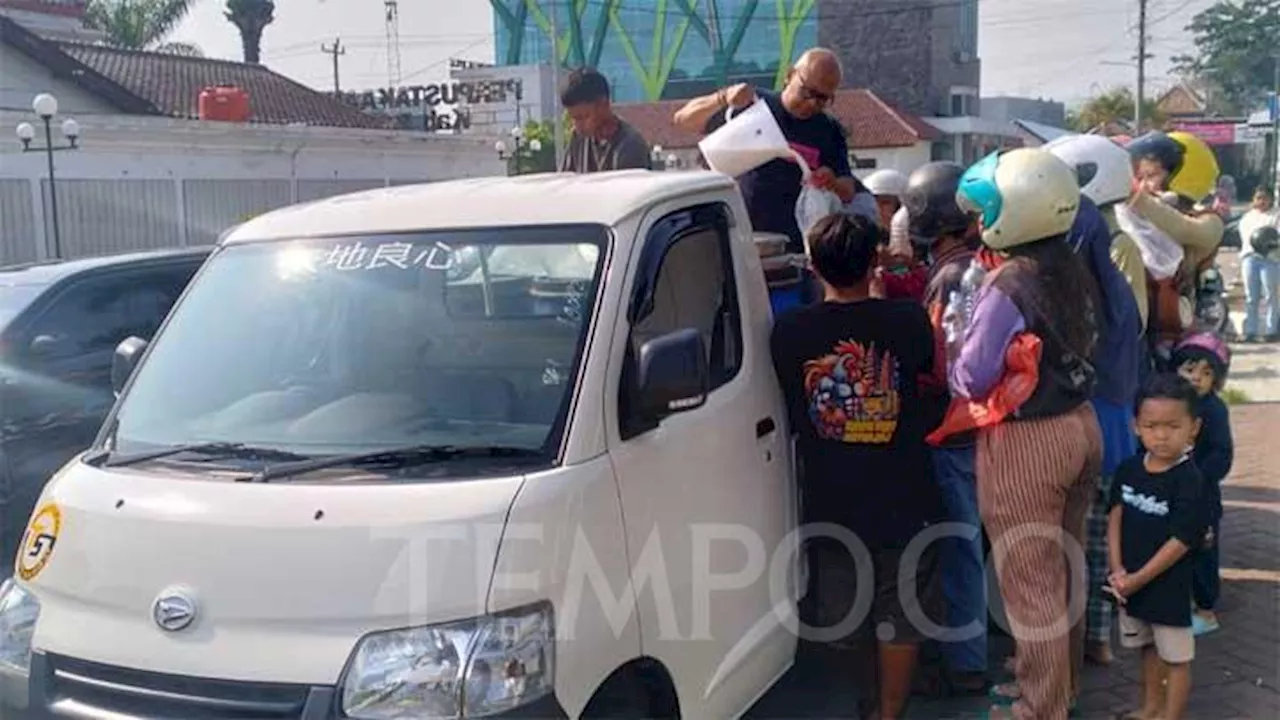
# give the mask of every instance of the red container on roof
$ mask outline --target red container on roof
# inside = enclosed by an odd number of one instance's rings
[[[232,122],[247,122],[250,116],[250,100],[248,92],[236,86],[230,85],[219,85],[203,88],[198,97],[198,116],[200,120]]]

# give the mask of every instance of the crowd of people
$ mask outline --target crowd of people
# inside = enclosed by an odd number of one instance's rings
[[[755,103],[765,103],[792,147],[814,169],[807,182],[836,194],[845,208],[801,229],[794,210],[805,178],[794,161],[775,159],[737,178],[755,231],[787,235],[795,252],[806,254],[813,289],[805,305],[775,317],[771,351],[798,441],[806,522],[847,527],[869,550],[874,580],[860,587],[855,559],[837,542],[811,542],[807,622],[832,626],[869,596],[871,612],[851,635],[838,641],[864,684],[862,717],[902,718],[924,640],[940,640],[944,692],[990,696],[991,716],[1058,720],[1073,713],[1083,662],[1113,663],[1112,620],[1118,617],[1120,645],[1142,652],[1142,704],[1125,718],[1181,718],[1187,701],[1195,635],[1217,630],[1219,486],[1230,470],[1233,450],[1227,407],[1219,397],[1231,360],[1223,339],[1196,324],[1196,279],[1213,260],[1224,233],[1223,218],[1208,205],[1220,171],[1210,149],[1192,134],[1153,131],[1122,146],[1104,137],[1075,134],[1038,148],[996,152],[969,167],[932,161],[907,175],[886,169],[859,181],[852,173],[844,131],[826,111],[841,83],[841,66],[832,52],[814,48],[799,58],[778,94],[738,84],[687,102],[672,121],[689,132],[709,133]],[[1279,225],[1266,190],[1259,189],[1252,214],[1241,224],[1250,309],[1243,334],[1265,340],[1277,333],[1275,242],[1268,249],[1266,229]],[[987,571],[991,559],[1015,651],[1004,667],[989,668]],[[573,143],[565,169],[602,169],[588,153]],[[920,553],[907,552],[921,532],[944,525],[949,529]],[[947,632],[931,636],[915,619],[922,613]]]

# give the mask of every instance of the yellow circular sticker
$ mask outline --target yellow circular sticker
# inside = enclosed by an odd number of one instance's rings
[[[16,570],[20,578],[25,581],[30,581],[39,575],[48,563],[54,551],[61,528],[62,521],[60,509],[54,504],[50,503],[40,507],[31,520],[23,537],[16,563]]]

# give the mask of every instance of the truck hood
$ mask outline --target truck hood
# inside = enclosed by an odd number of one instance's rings
[[[401,484],[244,484],[200,474],[93,468],[75,460],[50,482],[39,506],[56,505],[62,522],[53,549],[40,573],[27,582],[43,605],[34,640],[34,649],[107,664],[189,676],[326,685],[335,683],[359,639],[371,632],[483,615],[502,528],[524,476]],[[195,602],[196,619],[181,631],[161,630],[152,613],[158,599],[177,591]]]

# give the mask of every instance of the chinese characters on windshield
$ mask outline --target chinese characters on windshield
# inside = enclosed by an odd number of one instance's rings
[[[431,270],[448,270],[454,266],[454,249],[439,240],[429,247],[420,247],[410,243],[390,242],[369,245],[358,241],[335,245],[327,254],[322,264],[326,267],[338,270],[372,270],[387,267],[402,269],[419,268]]]

